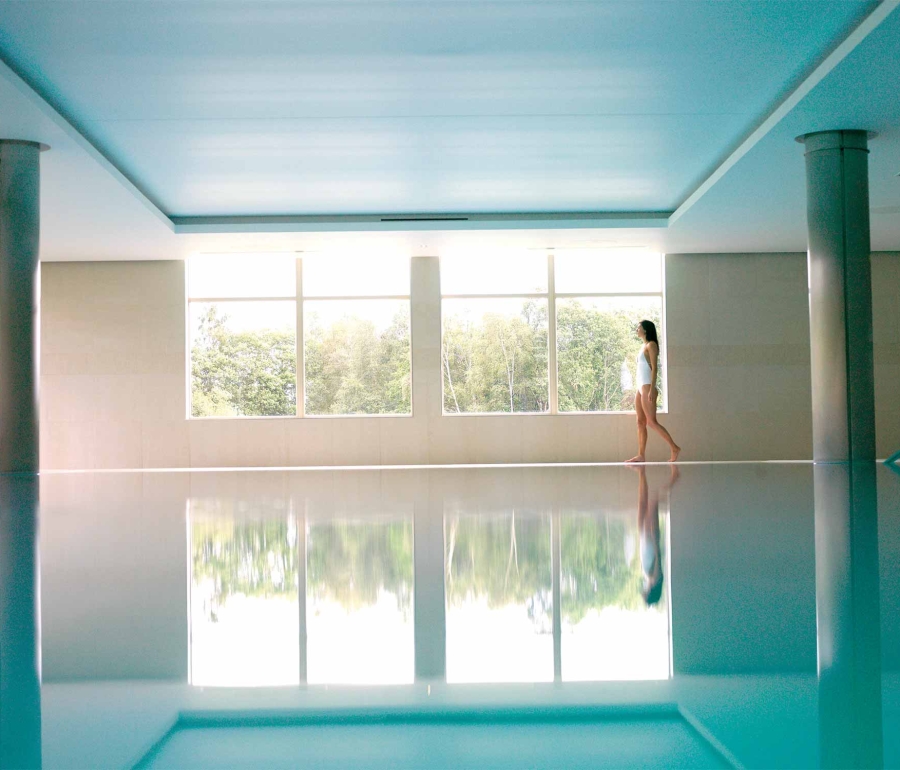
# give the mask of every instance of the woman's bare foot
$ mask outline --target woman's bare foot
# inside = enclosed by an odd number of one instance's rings
[[[641,463],[645,462],[644,455],[639,454],[633,457],[626,461],[626,463]]]
[[[681,447],[676,446],[676,447],[672,449],[670,458],[668,462],[676,462],[679,455],[681,451]]]

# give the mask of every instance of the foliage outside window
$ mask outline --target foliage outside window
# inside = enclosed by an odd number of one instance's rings
[[[633,409],[636,390],[636,356],[641,344],[635,337],[636,326],[642,319],[651,320],[661,329],[661,298],[592,298],[560,299],[557,304],[558,391],[560,412],[627,411]],[[662,377],[657,383],[662,393]]]
[[[291,254],[195,255],[188,263],[191,370],[191,415],[195,417],[282,416],[296,414],[296,303],[295,256]]]
[[[293,415],[296,411],[296,349],[295,302],[243,302],[192,303],[191,312],[192,416],[276,416]]]
[[[336,257],[316,255],[303,259],[305,415],[344,415],[411,414],[411,348],[409,298],[409,259],[393,257]]]
[[[193,256],[189,262],[191,379],[191,416],[198,417],[411,414],[411,361],[408,259],[373,258],[244,254]],[[545,413],[630,411],[634,407],[635,356],[641,345],[633,330],[643,317],[656,322],[661,342],[660,370],[665,358],[661,256],[641,250],[610,252],[572,250],[550,253],[450,256],[441,265],[443,326],[441,360],[444,413]],[[664,405],[664,376],[657,380]]]
[[[547,380],[548,365],[547,332],[547,301],[543,299],[508,299],[486,300],[449,299],[444,301],[444,324],[442,353],[444,376],[444,412],[544,412],[550,407]]]
[[[441,261],[443,327],[442,358],[444,413],[581,412],[632,411],[635,397],[636,355],[642,345],[635,332],[639,320],[653,320],[661,337],[660,371],[665,357],[661,255],[635,249],[614,251],[577,250],[499,255],[477,258],[449,257]],[[664,377],[659,376],[658,385],[662,400]]]
[[[296,254],[240,255],[193,256],[188,265],[191,367],[191,416],[214,417],[381,414],[411,414],[409,287],[409,260],[378,257],[364,259],[321,255],[298,259]],[[301,270],[304,290],[298,295],[298,278]],[[297,366],[300,352],[304,365]]]
[[[445,413],[545,412],[551,406],[548,382],[548,275],[544,255],[518,255],[458,256],[444,259],[441,266],[443,331],[442,348],[443,396]]]
[[[305,411],[307,415],[388,414],[407,414],[411,413],[410,340],[409,300],[366,300],[341,300],[305,301],[304,313],[305,351]]]

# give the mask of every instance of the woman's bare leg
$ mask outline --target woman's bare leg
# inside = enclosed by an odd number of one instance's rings
[[[639,391],[635,397],[635,409],[637,416],[637,423],[638,445],[639,451],[637,455],[625,462],[645,462],[645,457],[646,445],[648,440],[647,419],[642,404],[642,397]]]
[[[645,393],[642,387],[641,400],[647,423],[650,427],[657,431],[670,447],[671,452],[669,461],[674,463],[677,459],[681,449],[674,441],[668,432],[658,421],[656,415],[656,405],[655,400],[651,400],[650,395],[650,388],[648,387]]]
[[[643,529],[647,516],[649,504],[649,489],[646,474],[645,466],[640,466],[634,469],[639,473],[638,521],[638,527],[639,531]]]

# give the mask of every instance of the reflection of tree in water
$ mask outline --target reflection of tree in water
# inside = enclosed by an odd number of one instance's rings
[[[405,614],[411,607],[413,582],[412,527],[410,522],[349,524],[339,523],[312,525],[307,542],[307,594],[314,599],[328,599],[339,603],[348,610],[374,605],[380,594],[391,593],[397,597],[398,606]],[[215,623],[219,607],[232,595],[259,597],[298,596],[297,522],[292,518],[278,520],[233,521],[229,520],[194,521],[192,529],[193,545],[193,583],[198,584],[209,581],[211,594],[206,610],[208,617]]]
[[[552,606],[552,592],[550,538],[550,520],[546,517],[524,517],[520,514],[513,513],[504,517],[451,517],[447,523],[446,583],[448,604],[458,606],[473,600],[484,600],[491,609],[514,604],[526,604],[530,618],[543,630],[549,628]]]
[[[632,548],[630,554],[626,554],[626,536],[630,536],[634,545],[638,536],[636,522],[632,517],[606,516],[577,516],[563,517],[561,524],[561,608],[564,620],[573,624],[578,623],[590,611],[610,607],[633,610],[645,606],[639,591],[642,575],[638,548]],[[662,556],[665,565],[665,518],[660,518],[660,533]]]
[[[192,562],[193,584],[201,584],[207,582],[211,585],[211,594],[205,608],[208,617],[213,623],[217,621],[219,608],[230,596],[240,594],[251,597],[297,596],[299,592],[297,562],[297,523],[292,517],[288,519],[241,521],[224,520],[194,521],[192,525]]]
[[[353,523],[337,522],[310,526],[307,544],[307,594],[314,600],[330,600],[338,603],[348,610],[374,605],[380,596],[386,593],[395,595],[399,609],[406,615],[411,608],[413,583],[413,535],[411,521],[383,523]]]

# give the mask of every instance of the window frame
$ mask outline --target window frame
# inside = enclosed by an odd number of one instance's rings
[[[190,256],[185,262],[185,305],[186,315],[185,344],[187,353],[185,357],[186,420],[260,420],[310,418],[318,419],[371,418],[413,418],[416,408],[413,399],[415,373],[414,369],[412,337],[412,309],[411,258],[406,256],[407,276],[411,279],[407,294],[385,295],[349,295],[305,296],[303,290],[303,252],[296,252],[294,293],[267,297],[192,297],[190,290]],[[409,304],[410,316],[409,373],[410,381],[410,409],[408,413],[353,414],[306,414],[306,392],[304,307],[307,302],[385,300],[404,301]],[[191,303],[223,303],[227,302],[294,302],[296,311],[295,370],[295,414],[263,415],[192,416],[193,389]],[[666,253],[658,253],[660,268],[660,292],[556,292],[555,250],[549,248],[545,253],[547,268],[547,291],[523,293],[466,293],[440,294],[440,344],[443,351],[445,321],[444,300],[476,300],[531,299],[546,300],[548,316],[547,345],[548,410],[540,412],[446,412],[444,398],[445,378],[443,356],[440,361],[441,391],[441,417],[573,416],[634,414],[634,410],[614,411],[560,411],[559,406],[559,373],[557,331],[557,300],[564,300],[641,297],[659,298],[661,305],[660,334],[662,343],[660,352],[663,401],[658,413],[669,413],[668,365],[667,358]]]
[[[556,278],[555,249],[546,249],[548,279],[546,293],[527,293],[515,294],[489,293],[441,294],[441,348],[443,352],[445,314],[443,300],[509,299],[546,299],[548,310],[548,392],[549,408],[542,412],[454,412],[445,410],[444,391],[445,383],[443,354],[441,358],[441,414],[445,417],[451,417],[572,416],[635,414],[634,409],[621,411],[560,411],[559,406],[559,377],[557,331],[557,300],[644,297],[659,298],[661,303],[660,332],[661,344],[660,355],[663,402],[657,413],[668,414],[667,343],[665,263],[666,254],[662,252],[650,252],[658,255],[660,266],[660,292],[555,292]]]
[[[399,419],[411,418],[414,414],[413,393],[411,266],[410,258],[406,256],[409,292],[404,295],[347,295],[305,296],[303,290],[303,252],[295,252],[295,278],[294,293],[290,295],[263,297],[192,297],[190,289],[190,255],[185,261],[186,357],[186,420],[271,420],[294,419],[394,418]],[[306,390],[304,309],[306,301],[360,301],[364,300],[385,300],[404,301],[409,305],[410,325],[409,361],[410,369],[410,409],[408,413],[344,414],[332,414],[312,415],[306,414],[305,404]],[[226,302],[295,302],[295,360],[295,413],[282,415],[260,415],[192,416],[192,394],[193,390],[191,328],[191,303],[203,304],[222,303]]]

